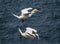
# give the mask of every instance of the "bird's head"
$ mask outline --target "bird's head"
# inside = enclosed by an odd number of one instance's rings
[[[36,9],[35,9],[34,10],[33,8],[32,13],[36,13],[40,11]]]

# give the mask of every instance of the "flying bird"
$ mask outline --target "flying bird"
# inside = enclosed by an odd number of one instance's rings
[[[22,37],[29,38],[38,38],[39,40],[39,34],[36,32],[38,31],[30,27],[26,27],[26,31],[23,33],[19,27],[19,31]],[[36,33],[33,33],[34,32]]]
[[[21,14],[22,15],[18,16],[14,14],[11,14],[22,21],[20,22],[23,22],[30,17],[35,13],[39,11],[39,10],[31,8],[26,8],[21,10]],[[29,10],[33,10],[31,11],[29,13]]]

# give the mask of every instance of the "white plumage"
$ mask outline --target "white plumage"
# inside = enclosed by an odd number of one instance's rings
[[[23,15],[27,13],[31,13],[27,10],[32,10],[34,8],[26,8],[21,10],[21,15]]]
[[[33,29],[34,28],[27,27],[26,30],[27,33],[33,34],[32,31],[36,33],[37,33],[37,30]]]
[[[39,40],[39,35],[37,34],[37,30],[34,29],[29,27],[26,27],[26,31],[23,33],[19,27],[19,31],[23,37],[28,38],[38,38]],[[36,32],[34,34],[31,32]]]
[[[19,19],[23,22],[24,22],[24,20],[28,19],[30,17],[33,15],[33,13],[35,13],[38,12],[39,10],[36,9],[33,9],[33,8],[26,8],[21,10],[21,15],[20,16],[17,16],[17,15],[13,14],[13,16],[17,17]],[[32,10],[30,13],[28,10]],[[33,10],[32,9],[33,9]]]

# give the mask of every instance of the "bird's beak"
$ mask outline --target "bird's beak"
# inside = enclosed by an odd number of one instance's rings
[[[35,9],[31,11],[35,13],[37,12],[41,12],[39,10]]]

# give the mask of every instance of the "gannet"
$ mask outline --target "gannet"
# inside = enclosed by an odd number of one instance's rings
[[[39,34],[36,32],[38,31],[30,27],[26,27],[26,31],[23,33],[19,27],[19,31],[20,33],[23,37],[28,38],[38,38],[39,40]],[[33,33],[34,32],[36,33]]]
[[[11,14],[21,20],[23,23],[24,21],[24,20],[28,19],[30,17],[35,13],[39,11],[39,10],[31,8],[26,8],[21,10],[21,14],[22,15],[18,16],[14,14]],[[32,10],[30,13],[29,10]]]

